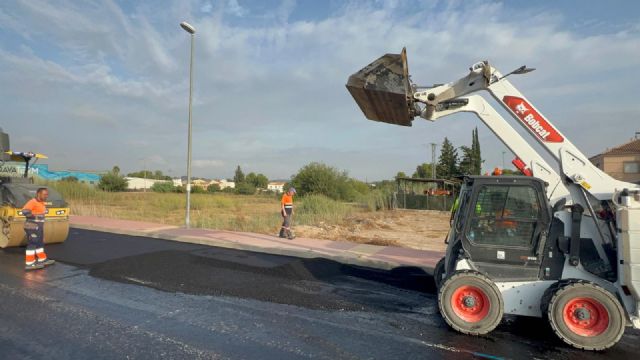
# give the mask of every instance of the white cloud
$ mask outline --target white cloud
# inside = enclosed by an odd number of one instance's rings
[[[200,168],[217,168],[221,167],[225,165],[225,162],[221,160],[213,159],[195,159],[197,160],[192,160],[192,163],[193,167]]]
[[[203,13],[207,13],[207,14],[211,13],[213,9],[213,5],[212,2],[208,1],[204,1],[201,6],[200,9]]]
[[[238,0],[227,0],[226,5],[226,11],[231,14],[238,17],[242,17],[246,16],[249,12],[247,9],[243,7],[239,4]]]

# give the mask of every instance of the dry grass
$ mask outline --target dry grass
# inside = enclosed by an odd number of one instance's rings
[[[185,194],[172,193],[130,192],[108,193],[79,184],[61,183],[48,184],[61,192],[70,206],[72,214],[154,222],[172,225],[184,225],[186,202]],[[278,232],[281,222],[279,197],[272,195],[255,195],[251,196],[220,193],[211,194],[191,194],[191,223],[193,227],[272,234]],[[312,225],[319,222],[337,223],[354,212],[361,211],[355,206],[335,201],[322,196],[310,196],[296,199],[296,215],[294,220],[296,224]]]
[[[296,213],[294,219],[294,228],[298,236],[388,246],[402,246],[420,249],[443,250],[442,240],[448,231],[448,213],[430,211],[376,210],[365,203],[351,204],[335,201],[322,196],[313,195],[296,198]],[[184,224],[186,202],[185,194],[169,193],[109,193],[85,186],[60,182],[47,184],[61,192],[70,205],[72,214],[153,222],[179,226]],[[274,235],[278,232],[281,224],[279,197],[263,195],[250,196],[219,193],[209,194],[192,194],[191,223],[193,227],[250,232]]]

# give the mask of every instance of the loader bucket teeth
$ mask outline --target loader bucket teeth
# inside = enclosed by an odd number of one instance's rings
[[[409,127],[416,113],[416,106],[413,100],[413,92],[409,80],[406,52],[404,48],[401,54],[386,54],[349,77],[346,87],[368,120],[371,120]]]

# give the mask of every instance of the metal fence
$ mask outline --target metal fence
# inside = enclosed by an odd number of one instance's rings
[[[394,195],[394,208],[407,209],[429,210],[450,211],[455,201],[455,195],[449,195],[435,196],[429,195],[415,194],[400,192],[396,192]]]
[[[406,209],[450,211],[455,201],[460,185],[460,181],[441,179],[432,179],[410,178],[396,178],[397,189],[394,195],[393,204],[393,208]]]

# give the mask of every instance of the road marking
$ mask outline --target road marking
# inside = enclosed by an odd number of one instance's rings
[[[124,279],[129,280],[129,281],[144,285],[152,285],[153,283],[130,277],[124,277]]]

